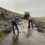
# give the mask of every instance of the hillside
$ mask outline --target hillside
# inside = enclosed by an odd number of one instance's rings
[[[14,12],[10,11],[1,7],[0,8],[0,39],[2,39],[7,35],[4,33],[8,33],[12,31],[12,27],[10,19],[15,16],[16,17],[20,18],[20,17],[24,15]],[[2,14],[1,16],[2,11],[3,13],[5,17],[6,18],[2,18]],[[5,15],[6,14],[8,15]]]
[[[2,10],[4,14],[7,13],[8,14],[8,18],[14,16],[21,16],[23,15],[15,12],[13,12],[8,10],[1,7],[0,8],[0,13]]]
[[[11,26],[10,19],[11,18],[15,16],[17,17],[21,17],[22,15],[23,14],[16,13],[8,10],[0,7],[0,31],[3,30],[10,30]],[[2,19],[1,14],[2,11],[4,14],[8,14],[5,16],[5,19]]]
[[[34,17],[34,20],[38,21],[45,22],[45,17]]]

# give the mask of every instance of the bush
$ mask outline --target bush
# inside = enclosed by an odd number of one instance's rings
[[[25,12],[24,17],[24,19],[26,19],[30,16],[29,12]]]

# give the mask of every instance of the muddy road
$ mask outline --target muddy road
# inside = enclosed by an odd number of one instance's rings
[[[24,24],[24,22],[23,22],[23,25],[21,26],[19,25],[19,28],[20,30],[19,31],[21,32],[19,34],[17,34],[17,30],[15,35],[13,35],[13,32],[10,33],[4,38],[4,40],[0,40],[0,45],[45,45],[45,34],[44,33],[41,33],[37,31],[37,28],[33,28],[33,29],[31,28],[31,31],[29,33],[27,27],[26,23]],[[25,26],[24,25],[25,25]],[[23,26],[23,27],[22,26]]]

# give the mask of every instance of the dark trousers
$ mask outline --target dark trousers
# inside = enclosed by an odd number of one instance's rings
[[[16,27],[16,28],[19,34],[19,31],[18,26],[14,21],[12,24],[13,29],[13,33],[15,33],[15,31],[14,27]]]
[[[34,27],[33,26],[33,20],[29,20],[28,24],[28,28],[30,28],[30,26]],[[31,23],[31,25],[29,24]]]

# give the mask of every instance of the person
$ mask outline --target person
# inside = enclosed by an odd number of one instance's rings
[[[24,19],[28,20],[28,28],[29,32],[30,30],[31,25],[33,29],[33,19],[30,15],[29,12],[25,12]],[[30,23],[31,23],[31,24],[30,25]]]
[[[33,29],[33,19],[30,15],[28,18],[29,22],[28,20],[28,28],[30,28],[32,26]],[[30,23],[31,23],[31,24],[30,25]]]
[[[15,26],[19,34],[18,24],[17,21],[20,21],[14,17],[11,19],[12,26],[13,28],[13,32],[15,35],[15,30],[14,28]]]

